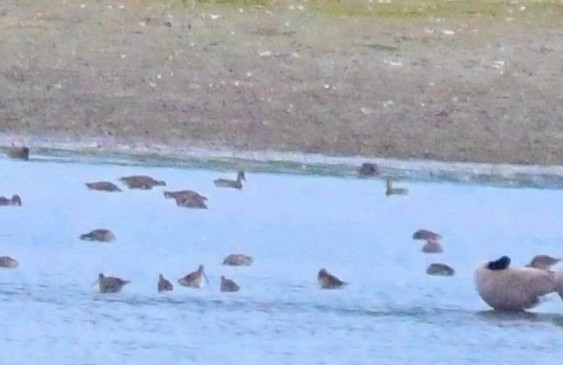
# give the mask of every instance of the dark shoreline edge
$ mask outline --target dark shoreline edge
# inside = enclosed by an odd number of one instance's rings
[[[446,162],[426,160],[403,160],[361,156],[336,156],[295,152],[263,151],[246,151],[215,148],[173,146],[144,142],[131,142],[119,141],[108,144],[96,139],[70,139],[51,137],[19,136],[0,134],[0,147],[4,148],[11,145],[12,141],[25,141],[31,150],[30,161],[56,161],[60,162],[184,168],[196,168],[218,170],[230,170],[243,169],[248,171],[268,173],[312,175],[357,178],[358,167],[364,162],[373,162],[378,165],[381,173],[378,178],[393,177],[412,181],[465,183],[507,187],[526,187],[552,189],[563,189],[563,166],[525,165],[455,162]]]

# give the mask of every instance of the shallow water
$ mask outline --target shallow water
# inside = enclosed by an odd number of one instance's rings
[[[0,207],[0,255],[9,255],[21,261],[17,270],[0,270],[0,343],[4,352],[1,364],[264,364],[409,364],[492,363],[527,364],[532,363],[559,364],[563,352],[559,345],[563,330],[563,303],[555,296],[528,314],[501,314],[493,312],[478,298],[473,285],[473,268],[480,262],[508,253],[516,266],[524,264],[538,252],[561,256],[563,196],[558,190],[521,188],[515,189],[465,184],[405,181],[400,184],[411,189],[408,196],[385,197],[383,181],[319,176],[247,173],[248,183],[242,191],[215,188],[212,179],[235,176],[232,172],[157,167],[64,163],[38,159],[29,163],[0,159],[0,196],[22,195],[23,207]],[[127,190],[117,194],[88,191],[83,182],[99,180],[117,181],[120,176],[144,173],[168,182],[167,190],[193,189],[209,197],[208,211],[180,208],[162,196],[163,187],[148,191]],[[205,265],[211,284],[200,291],[177,286],[167,295],[156,294],[156,282],[159,272],[174,282],[201,264]],[[410,235],[418,228],[434,229],[444,236],[445,254],[425,256]],[[99,272],[133,280],[120,294],[99,295],[92,286]],[[351,284],[339,291],[318,290],[316,274],[322,266]],[[107,244],[80,241],[77,236],[99,226],[110,228],[117,236],[116,242]],[[451,278],[429,277],[423,272],[430,262],[445,262],[456,268],[456,276]],[[243,252],[256,258],[253,266],[235,268],[220,265],[227,253]],[[223,274],[241,284],[240,293],[219,293],[219,277]]]

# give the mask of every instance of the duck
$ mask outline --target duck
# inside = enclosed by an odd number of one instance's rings
[[[161,293],[167,291],[173,291],[173,286],[171,282],[165,278],[164,279],[163,274],[159,274],[159,279],[157,285],[157,289],[158,293]]]
[[[475,270],[474,276],[476,288],[479,295],[484,302],[495,310],[506,311],[524,311],[540,304],[540,300],[545,296],[552,293],[558,293],[563,301],[563,275],[540,269],[534,267],[514,268],[510,268],[511,259],[505,255],[496,260],[483,263],[479,265]]]
[[[107,276],[106,277],[103,273],[99,273],[98,280],[93,284],[98,284],[99,292],[102,293],[115,293],[120,292],[122,288],[126,285],[130,283],[130,281],[115,277]]]
[[[178,191],[164,191],[163,194],[166,199],[171,199],[169,198],[176,199],[186,197],[194,200],[207,201],[208,199],[207,197],[200,194],[194,191],[190,190],[180,190]]]
[[[14,194],[9,200],[8,198],[1,196],[0,199],[0,206],[20,206],[22,205],[22,201],[20,196],[18,194]]]
[[[29,148],[26,146],[15,146],[13,142],[11,147],[7,147],[6,152],[8,157],[12,159],[15,159],[27,161],[29,158]]]
[[[408,189],[395,187],[392,185],[392,181],[389,177],[386,181],[386,194],[387,196],[396,195],[407,195],[408,193]]]
[[[115,240],[116,238],[113,232],[112,232],[108,229],[102,228],[98,228],[100,229],[95,229],[87,233],[80,235],[80,239],[82,240],[89,241],[110,242]]]
[[[548,270],[553,266],[561,261],[561,259],[559,258],[555,258],[548,255],[542,254],[540,254],[535,256],[527,266],[544,270]]]
[[[442,239],[441,235],[432,231],[425,229],[420,229],[416,231],[412,234],[412,239],[417,240],[435,240],[437,241]]]
[[[451,267],[448,265],[441,263],[432,263],[427,267],[426,272],[428,275],[441,276],[454,276],[455,274],[455,270]]]
[[[235,266],[250,266],[253,262],[253,258],[249,256],[242,254],[230,254],[224,259],[222,264],[224,265]]]
[[[359,176],[362,177],[371,177],[378,176],[379,174],[378,166],[374,163],[364,162],[366,163],[363,163],[358,171]]]
[[[194,288],[201,288],[202,277],[205,278],[206,282],[209,283],[209,281],[206,274],[205,275],[204,267],[203,265],[199,265],[198,270],[190,273],[180,279],[178,279],[178,283],[183,286]]]
[[[237,292],[240,290],[240,286],[233,281],[233,280],[225,278],[225,276],[221,276],[220,291],[223,292]]]
[[[439,241],[435,240],[427,240],[426,242],[421,249],[422,252],[427,253],[440,253],[444,252],[443,246],[442,245]]]
[[[184,196],[180,196],[176,198],[175,199],[176,204],[178,207],[182,207],[196,209],[208,209],[207,204],[202,200],[194,197]]]
[[[218,187],[224,187],[229,188],[242,189],[242,183],[243,179],[246,183],[245,173],[243,171],[239,171],[237,175],[237,179],[235,180],[226,179],[222,178],[215,180],[214,181],[214,185]]]
[[[324,289],[336,289],[348,284],[344,282],[335,276],[331,274],[324,268],[322,268],[318,273],[317,279],[321,288]]]
[[[412,234],[412,239],[417,240],[425,240],[426,242],[421,249],[422,252],[427,253],[442,253],[444,250],[442,245],[439,240],[443,239],[441,235],[432,231],[425,229],[419,229]]]
[[[118,186],[111,182],[105,181],[96,181],[98,182],[93,182],[85,183],[88,189],[97,191],[114,192],[120,192],[122,191]]]
[[[19,262],[15,259],[9,256],[0,256],[0,267],[3,268],[8,268],[13,269],[11,268],[16,268],[19,266]]]
[[[143,175],[134,175],[130,176],[122,177],[118,180],[122,182],[129,188],[134,189],[149,190],[156,186],[166,186],[165,181],[161,180],[157,180],[149,176]]]

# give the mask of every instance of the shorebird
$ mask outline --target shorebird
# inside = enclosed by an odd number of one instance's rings
[[[362,177],[373,177],[379,175],[379,173],[378,166],[374,163],[367,163],[367,162],[362,164],[358,172],[359,176]]]
[[[93,284],[98,284],[99,292],[102,293],[115,293],[120,292],[122,288],[130,282],[129,280],[124,280],[120,278],[108,276],[104,276],[104,274],[100,273],[97,281]]]
[[[221,276],[220,291],[223,292],[235,292],[239,291],[240,287],[240,286],[233,281],[233,280],[225,278],[224,276]]]
[[[88,233],[83,234],[78,237],[82,240],[90,241],[109,242],[114,241],[116,238],[114,234],[109,230],[104,228],[100,228],[102,229],[95,229],[91,231]]]
[[[15,259],[11,257],[7,256],[1,256],[0,259],[0,267],[3,268],[15,268],[19,266],[19,262]]]
[[[386,181],[386,194],[387,196],[396,195],[407,195],[408,193],[408,189],[404,188],[402,188],[394,187],[390,178],[389,177]]]
[[[425,229],[421,229],[414,232],[412,236],[413,240],[426,240],[426,244],[422,247],[421,251],[425,253],[441,253],[444,251],[441,243],[440,242],[442,236],[436,233]]]
[[[555,258],[548,255],[541,254],[535,256],[529,264],[525,266],[530,267],[541,269],[544,270],[548,270],[554,265],[560,262],[562,260],[559,258]]]
[[[120,178],[119,180],[125,184],[128,188],[133,189],[149,190],[156,186],[166,186],[165,182],[161,180],[157,180],[149,176],[143,175],[134,175]]]
[[[455,274],[455,270],[451,267],[448,265],[441,263],[431,263],[426,270],[427,275],[442,276],[452,276]]]
[[[322,268],[318,273],[317,279],[322,289],[334,289],[342,287],[342,286],[347,284],[347,283],[340,280],[340,279],[333,275],[329,273],[326,269]]]
[[[224,265],[235,266],[250,266],[253,262],[253,258],[249,256],[247,256],[243,254],[229,254],[224,260],[222,264]]]
[[[203,265],[199,265],[198,270],[190,273],[178,280],[178,283],[183,286],[194,288],[200,288],[201,286],[202,277],[204,277],[207,283],[209,283],[207,276],[204,271],[204,267]]]
[[[22,204],[21,198],[18,194],[14,194],[11,198],[12,199],[9,199],[5,197],[0,197],[0,206],[21,206]]]
[[[160,293],[166,291],[171,291],[173,290],[173,286],[171,282],[168,280],[164,278],[162,274],[159,274],[159,278],[157,286],[157,290],[159,294]]]
[[[231,180],[222,178],[215,180],[214,181],[215,186],[220,187],[225,187],[229,188],[242,189],[242,180],[246,181],[245,175],[243,171],[239,171],[237,175],[237,179],[235,180]]]
[[[540,303],[540,299],[546,295],[557,292],[563,300],[563,273],[555,273],[545,270],[531,267],[517,268],[509,268],[510,262],[510,258],[506,256],[502,257],[494,261],[487,262],[479,265],[475,271],[475,282],[478,294],[486,304],[497,310],[516,311],[521,311],[532,308]]]
[[[105,181],[97,181],[99,182],[95,182],[85,183],[88,189],[92,190],[110,192],[120,192],[122,191],[118,186],[111,182]]]
[[[424,229],[420,229],[416,231],[412,234],[412,239],[417,240],[435,240],[437,241],[442,239],[441,235],[432,231]]]
[[[208,199],[207,197],[200,194],[194,191],[190,190],[180,190],[178,191],[164,191],[163,194],[166,199],[172,198],[175,199],[186,197],[191,199],[203,201],[207,201]]]
[[[7,146],[6,152],[8,157],[12,159],[16,159],[23,160],[27,161],[29,158],[29,148],[25,146],[15,146],[12,142],[12,146],[8,147]]]

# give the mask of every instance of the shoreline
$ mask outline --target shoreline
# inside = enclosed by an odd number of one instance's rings
[[[253,7],[211,5],[182,8],[178,3],[129,0],[118,6],[109,0],[84,4],[54,1],[10,1],[0,11],[4,56],[0,60],[0,82],[4,87],[0,100],[0,131],[6,134],[146,141],[159,145],[181,146],[192,142],[212,149],[298,151],[310,154],[377,156],[383,158],[550,165],[563,165],[563,73],[559,55],[563,53],[563,5],[550,1],[519,1],[507,3],[425,1],[421,11],[416,0],[392,1],[384,5],[361,0],[346,2],[327,2],[337,14],[327,14],[317,8],[324,2],[276,1],[273,6]],[[368,6],[373,10],[369,16],[359,16]]]
[[[0,148],[10,146],[12,141],[20,141],[30,147],[30,160],[42,160],[83,163],[102,163],[141,166],[155,166],[181,168],[199,168],[223,170],[234,170],[241,169],[254,172],[298,174],[308,174],[354,178],[358,176],[358,170],[363,162],[377,163],[381,174],[373,179],[380,179],[391,177],[414,181],[472,183],[508,187],[524,187],[558,189],[563,189],[563,165],[533,165],[482,163],[453,161],[449,162],[419,159],[395,159],[360,156],[340,156],[311,153],[266,150],[256,151],[194,147],[175,145],[154,144],[147,141],[122,141],[114,140],[110,143],[101,139],[87,138],[83,139],[24,135],[11,135],[0,133]]]

